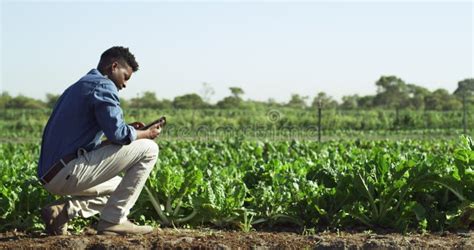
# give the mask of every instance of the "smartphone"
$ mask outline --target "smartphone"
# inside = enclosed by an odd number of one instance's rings
[[[145,130],[149,129],[152,126],[156,124],[160,124],[159,127],[164,127],[164,126],[166,123],[166,118],[167,117],[163,116],[149,124],[139,130]]]

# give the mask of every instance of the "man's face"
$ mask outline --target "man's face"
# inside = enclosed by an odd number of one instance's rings
[[[120,90],[126,87],[127,83],[127,81],[131,78],[133,71],[131,67],[127,64],[123,64],[116,62],[115,61],[112,65],[110,73],[108,76],[109,79],[113,81],[118,89],[119,90]]]

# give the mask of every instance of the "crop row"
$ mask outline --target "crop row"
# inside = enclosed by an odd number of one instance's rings
[[[131,215],[132,219],[157,223],[164,226],[201,225],[247,230],[281,225],[321,229],[345,229],[357,227],[403,231],[412,230],[440,230],[466,228],[474,224],[474,144],[468,136],[451,141],[432,141],[408,140],[396,142],[390,141],[331,141],[320,144],[309,141],[248,141],[236,139],[221,141],[158,141],[160,148],[159,159]],[[42,228],[38,215],[41,207],[54,199],[34,179],[39,150],[38,144],[5,143],[0,145],[0,231],[15,228],[30,230],[38,230]]]

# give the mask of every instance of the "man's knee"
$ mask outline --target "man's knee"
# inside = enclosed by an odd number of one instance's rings
[[[143,140],[139,140],[142,145],[144,156],[148,157],[157,158],[159,153],[159,148],[156,142],[152,140],[148,139],[141,139]]]

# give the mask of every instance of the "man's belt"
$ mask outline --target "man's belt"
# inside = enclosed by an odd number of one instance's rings
[[[44,185],[50,182],[56,175],[61,170],[65,167],[68,163],[76,158],[76,154],[69,154],[62,158],[50,167],[48,171],[40,178],[40,182]]]

